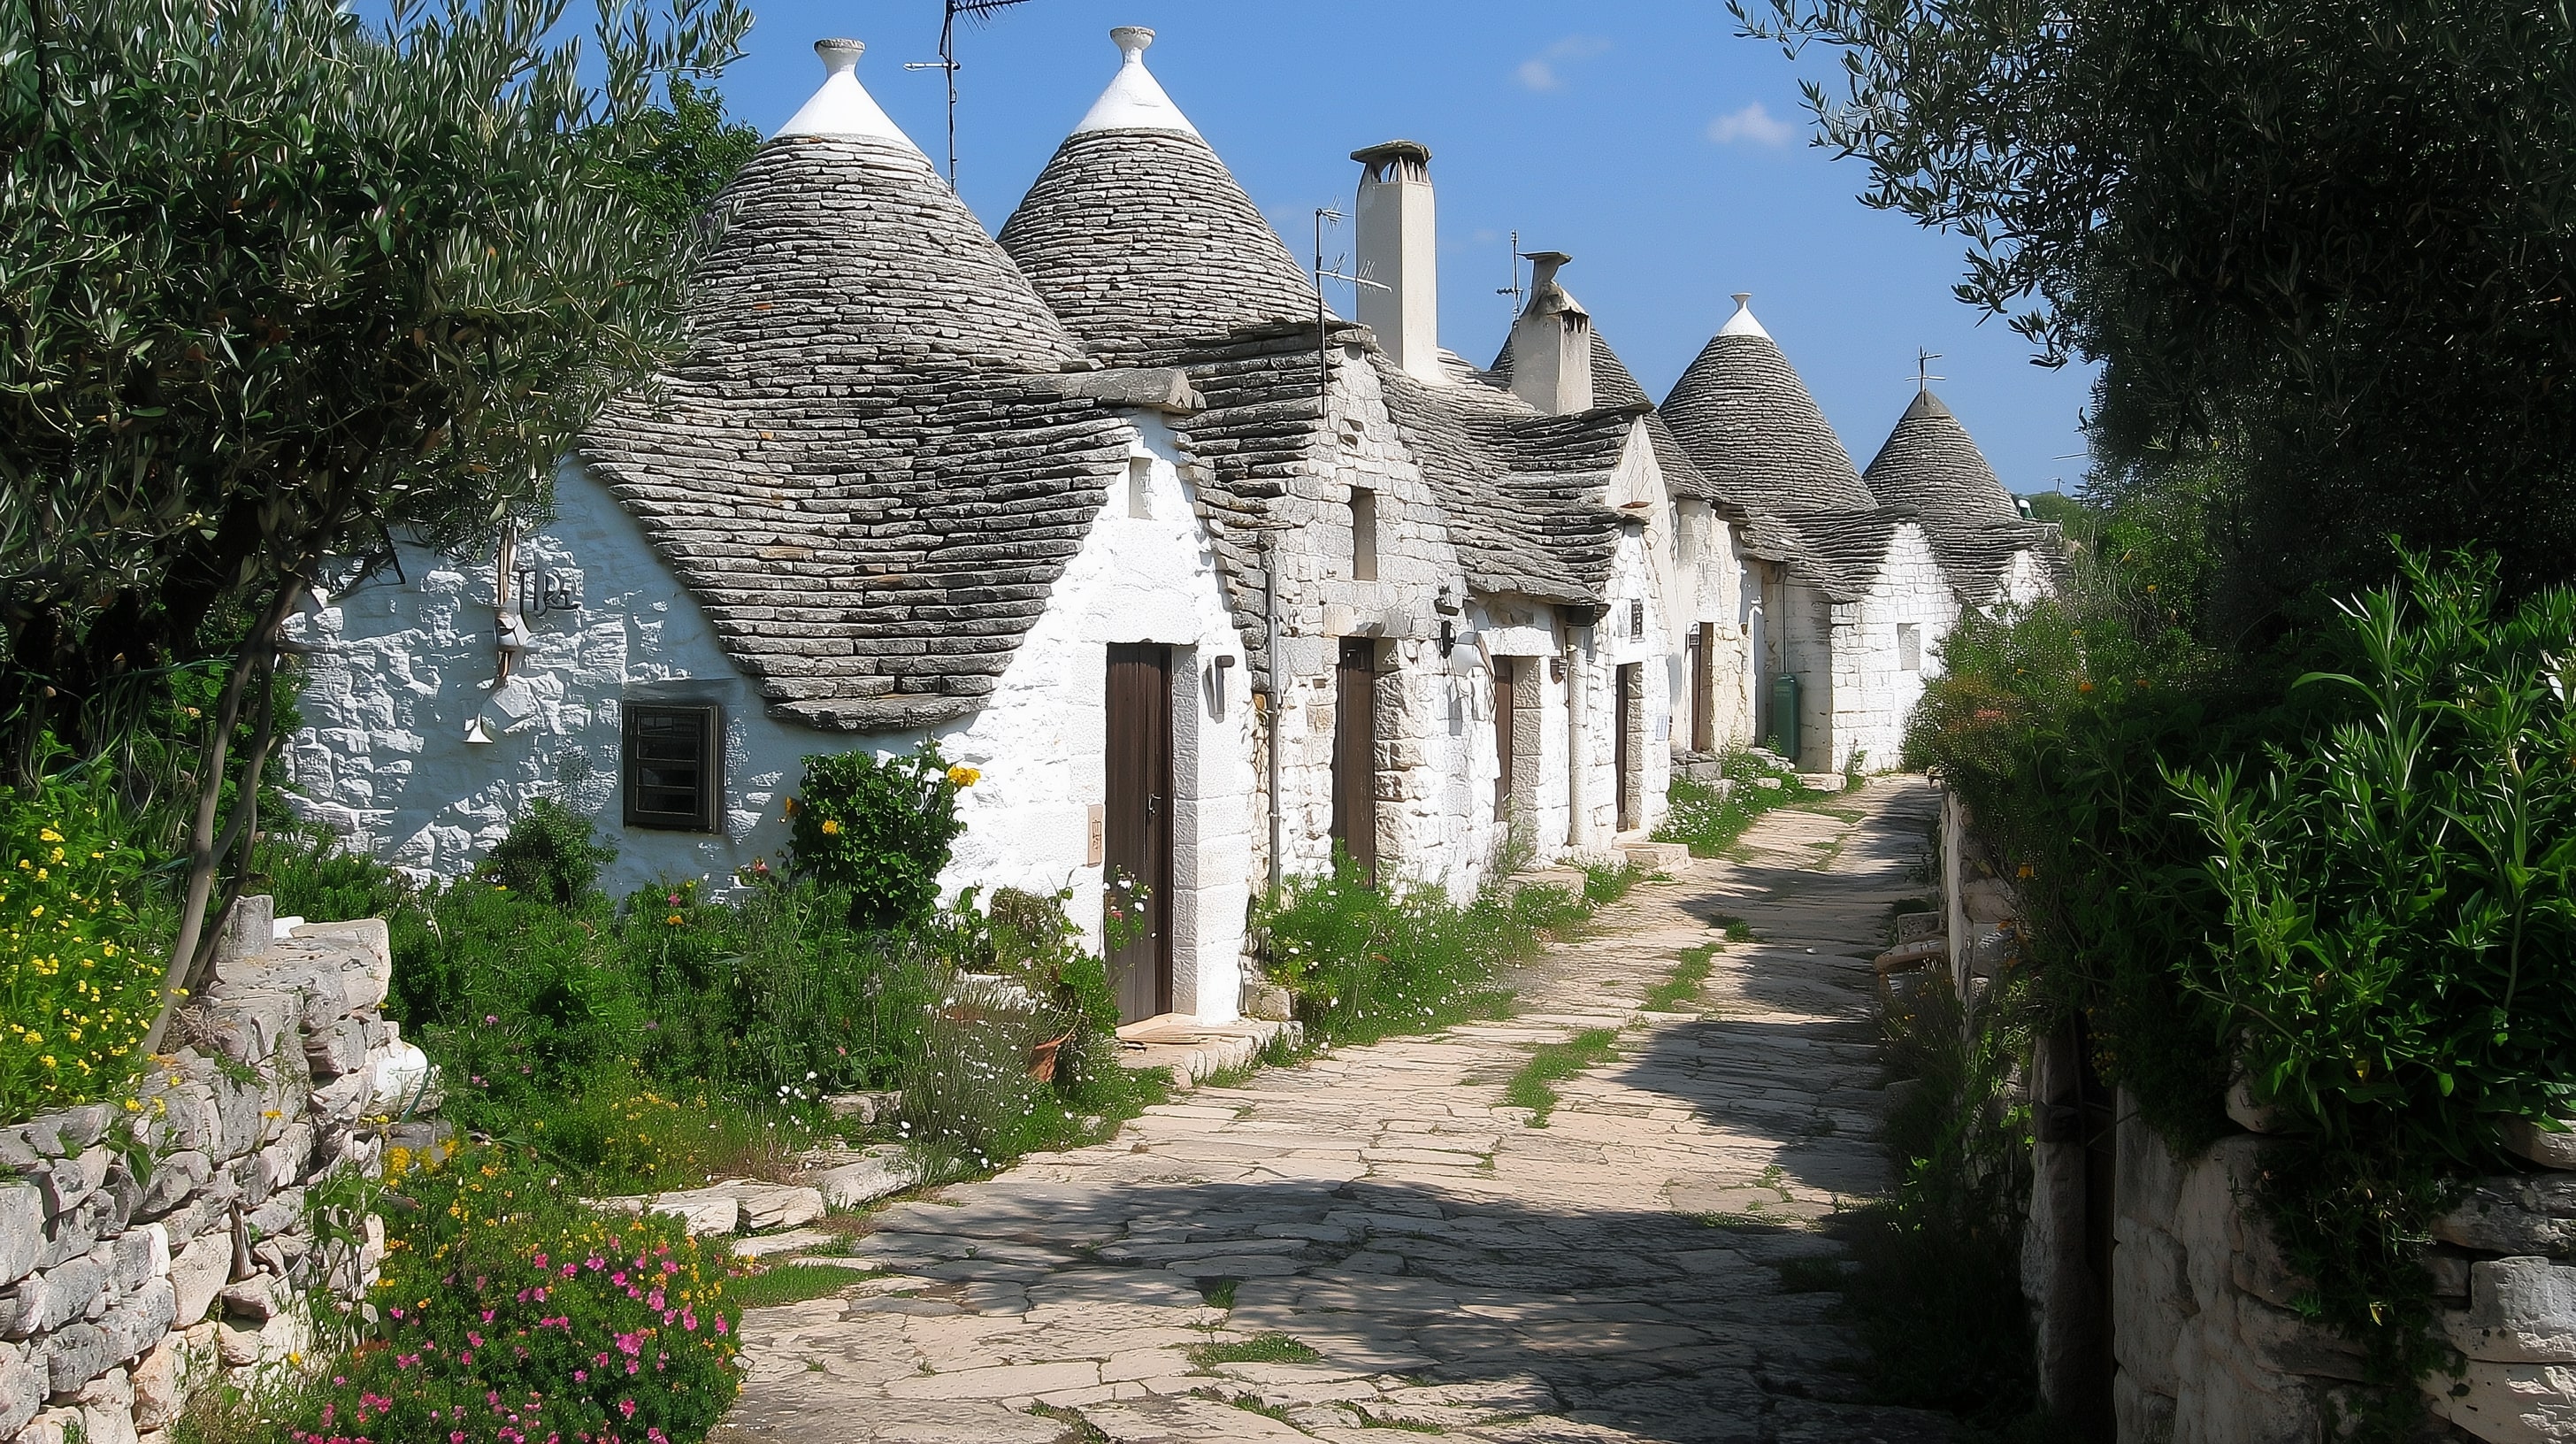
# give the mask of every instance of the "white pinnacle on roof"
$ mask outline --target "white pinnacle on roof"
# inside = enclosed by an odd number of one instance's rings
[[[1125,129],[1174,131],[1194,136],[1199,134],[1146,68],[1142,57],[1156,35],[1152,29],[1139,26],[1114,27],[1109,34],[1124,58],[1120,70],[1073,131],[1074,135],[1095,131]]]
[[[821,86],[772,138],[791,136],[879,139],[893,142],[920,153],[909,137],[892,121],[858,81],[854,70],[865,48],[861,41],[835,38],[816,41],[814,47],[828,74]]]
[[[1767,332],[1755,318],[1749,308],[1750,292],[1739,292],[1731,295],[1737,306],[1736,311],[1719,330],[1718,334],[1722,336],[1750,336],[1770,339]]]

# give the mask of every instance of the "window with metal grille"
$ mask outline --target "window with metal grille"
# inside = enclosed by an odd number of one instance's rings
[[[627,826],[694,831],[717,831],[722,823],[722,709],[714,704],[627,703],[623,708],[623,745],[624,821]]]
[[[1632,639],[1642,640],[1646,633],[1646,608],[1643,600],[1631,600],[1629,614],[1629,630]]]

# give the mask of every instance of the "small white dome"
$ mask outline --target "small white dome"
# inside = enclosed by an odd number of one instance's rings
[[[1114,27],[1109,34],[1123,56],[1121,68],[1072,133],[1125,129],[1174,131],[1194,136],[1199,134],[1143,64],[1143,55],[1156,35],[1152,29],[1139,26]]]
[[[1722,336],[1748,336],[1770,339],[1767,332],[1753,315],[1749,306],[1750,292],[1733,293],[1732,299],[1736,302],[1737,309],[1716,334]]]
[[[875,139],[896,142],[919,154],[919,148],[886,114],[859,82],[854,71],[865,47],[861,41],[849,39],[823,39],[813,46],[828,72],[823,84],[772,138],[792,136]]]

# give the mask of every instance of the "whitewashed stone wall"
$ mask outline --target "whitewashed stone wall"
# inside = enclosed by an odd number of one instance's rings
[[[1497,763],[1489,737],[1476,736],[1477,695],[1491,696],[1472,645],[1443,656],[1436,641],[1444,614],[1461,633],[1468,627],[1463,569],[1447,536],[1448,523],[1386,409],[1378,377],[1359,352],[1345,351],[1332,371],[1332,459],[1299,478],[1294,493],[1301,523],[1280,533],[1276,555],[1282,635],[1277,670],[1281,762],[1282,868],[1288,875],[1313,876],[1330,870],[1337,650],[1343,637],[1367,637],[1377,645],[1380,675],[1374,691],[1377,736],[1378,860],[1383,879],[1441,886],[1460,898],[1475,891],[1501,840],[1488,806]],[[1354,578],[1350,499],[1354,487],[1376,494],[1376,580]],[[1461,611],[1446,615],[1435,603],[1444,593]]]
[[[1866,770],[1887,771],[1898,767],[1906,724],[1929,676],[1938,675],[1937,646],[1959,619],[1958,604],[1920,528],[1908,522],[1898,527],[1870,591],[1857,602],[1834,605],[1828,743],[1821,756],[1824,771],[1843,771],[1859,756]],[[1912,669],[1901,665],[1900,627],[1916,628]]]
[[[373,1281],[383,1250],[382,1224],[372,1216],[317,1231],[310,1191],[341,1172],[377,1173],[387,1141],[425,1146],[441,1135],[421,1115],[436,1103],[426,1062],[379,1013],[392,970],[382,921],[299,927],[290,940],[272,942],[268,898],[243,899],[224,942],[217,981],[176,1023],[183,1045],[149,1071],[130,1100],[64,1109],[0,1131],[0,1439],[17,1444],[162,1444],[192,1389],[222,1379],[238,1385],[313,1344],[315,1299],[355,1303]],[[369,1120],[390,1113],[405,1120],[386,1127]]]
[[[469,870],[531,797],[548,791],[589,815],[621,854],[602,879],[615,892],[691,878],[729,888],[736,869],[785,853],[784,799],[800,782],[804,755],[865,746],[885,756],[907,752],[934,733],[847,736],[778,724],[722,651],[706,616],[603,485],[571,464],[558,477],[556,518],[520,541],[520,561],[577,581],[583,608],[539,619],[507,685],[494,686],[493,563],[401,548],[406,585],[385,576],[300,618],[315,652],[290,768],[312,814],[387,861],[438,876]],[[1099,944],[1101,870],[1088,862],[1090,809],[1104,800],[1106,644],[1159,643],[1175,648],[1175,1006],[1216,1021],[1235,1017],[1259,816],[1247,674],[1196,504],[1167,429],[1140,417],[1134,454],[1149,463],[1148,517],[1132,517],[1123,488],[1114,492],[985,707],[935,734],[949,760],[979,768],[984,779],[960,800],[964,829],[943,887],[1074,888],[1073,915]],[[725,831],[703,834],[622,827],[619,788],[621,703],[629,696],[722,701],[726,719]],[[479,714],[499,741],[466,743],[466,725]]]
[[[1712,625],[1715,645],[1705,663],[1710,673],[1711,742],[1720,751],[1755,743],[1755,689],[1761,680],[1754,651],[1755,583],[1736,530],[1705,503],[1693,502],[1680,508],[1673,597],[1681,623],[1673,632],[1667,686],[1672,702],[1673,750],[1689,750],[1694,734],[1690,640],[1701,623]]]

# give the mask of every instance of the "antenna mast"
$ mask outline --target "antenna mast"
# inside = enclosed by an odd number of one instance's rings
[[[1328,279],[1348,282],[1356,288],[1364,286],[1385,290],[1393,289],[1381,283],[1361,276],[1348,275],[1326,268],[1322,245],[1324,232],[1328,225],[1339,223],[1345,217],[1339,211],[1328,207],[1318,207],[1314,213],[1314,237],[1313,268],[1316,310],[1319,424],[1329,406],[1329,346],[1327,326],[1328,317],[1322,289],[1323,282]]]
[[[1516,322],[1524,303],[1525,291],[1521,281],[1518,263],[1521,258],[1519,248],[1518,233],[1515,229],[1510,232],[1509,252],[1511,284],[1504,288],[1497,288],[1495,294],[1508,296],[1512,299],[1511,321]]]
[[[938,47],[939,61],[906,63],[903,68],[910,71],[937,70],[944,72],[946,87],[947,171],[953,192],[956,188],[958,161],[957,136],[958,72],[961,67],[956,58],[955,35],[960,15],[979,20],[992,12],[1025,2],[1021,0],[943,0],[943,20]]]
[[[1930,381],[1948,379],[1944,376],[1929,373],[1928,366],[1931,360],[1942,359],[1944,353],[1934,353],[1918,346],[1918,366],[1916,378],[1918,385],[1918,394],[1928,392]]]

